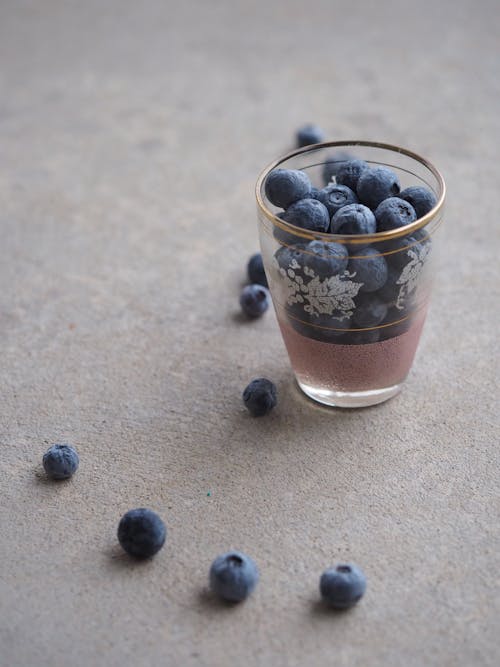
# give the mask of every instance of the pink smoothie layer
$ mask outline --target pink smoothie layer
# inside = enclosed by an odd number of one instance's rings
[[[407,332],[384,341],[369,344],[353,345],[337,344],[317,341],[300,335],[284,320],[282,315],[278,319],[287,350],[297,379],[304,384],[329,391],[364,391],[389,387],[401,383],[406,377],[412,364],[425,318],[425,308],[417,316]]]

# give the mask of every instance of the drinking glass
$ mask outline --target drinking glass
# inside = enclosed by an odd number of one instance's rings
[[[339,141],[313,145],[295,151],[273,162],[259,176],[256,187],[259,234],[264,265],[276,314],[283,338],[298,385],[309,397],[323,404],[342,407],[362,407],[385,401],[398,393],[411,368],[426,316],[436,263],[445,194],[444,180],[438,170],[427,160],[408,150],[387,144],[363,141]],[[437,203],[427,214],[407,226],[368,235],[343,235],[315,232],[293,226],[280,217],[281,210],[271,203],[265,193],[265,178],[275,168],[302,170],[309,175],[313,187],[323,188],[335,174],[340,164],[349,159],[362,159],[372,166],[381,165],[391,168],[399,178],[402,190],[410,186],[424,186],[434,193]],[[366,276],[375,251],[382,255],[387,267],[387,280],[376,291],[369,291]],[[327,260],[333,244],[338,244],[347,256],[342,265]],[[318,254],[318,240],[323,244]]]

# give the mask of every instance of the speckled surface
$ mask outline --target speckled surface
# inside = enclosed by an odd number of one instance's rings
[[[5,0],[0,7],[0,300],[2,388],[0,482],[0,663],[9,667],[121,666],[248,666],[493,667],[499,663],[498,342],[499,271],[498,168],[500,80],[498,76],[500,19],[497,2],[294,2],[154,2],[36,2]],[[288,148],[295,127],[310,120],[321,124],[331,139],[367,138],[404,145],[434,160],[447,178],[446,251],[421,345],[404,393],[386,404],[361,411],[332,411],[309,403],[294,385],[274,314],[248,324],[239,319],[237,302],[247,257],[258,248],[252,186],[261,167]],[[252,599],[234,609],[217,605],[204,591],[211,558],[230,547],[247,551],[261,567],[261,582]],[[142,504],[160,512],[169,529],[166,547],[153,561],[136,565],[120,552],[114,535],[122,512]],[[327,614],[317,602],[319,573],[337,559],[353,559],[365,569],[370,587],[360,606],[348,614]],[[270,418],[255,420],[246,415],[239,395],[249,379],[263,373],[277,382],[281,402]],[[40,460],[50,442],[73,442],[81,455],[80,469],[72,482],[47,483]]]

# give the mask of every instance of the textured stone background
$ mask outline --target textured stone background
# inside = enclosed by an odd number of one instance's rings
[[[0,477],[0,662],[7,667],[168,665],[173,666],[494,666],[499,662],[498,403],[499,254],[498,191],[500,13],[498,2],[230,1],[109,1],[3,0],[0,5],[1,444]],[[387,404],[361,411],[335,411],[313,405],[296,390],[273,313],[252,324],[239,320],[237,302],[247,256],[258,248],[252,185],[262,166],[289,147],[295,127],[310,119],[323,125],[331,139],[362,138],[398,143],[428,156],[443,170],[449,186],[441,270],[427,326],[405,391]],[[244,549],[256,558],[263,574],[258,591],[246,604],[230,610],[213,602],[204,589],[211,558],[230,546]],[[134,564],[116,548],[117,519],[128,509],[143,504],[160,512],[170,529],[167,547],[150,563]],[[341,616],[325,613],[317,603],[317,579],[323,568],[339,558],[359,561],[369,577],[369,592],[357,609]],[[254,420],[246,415],[239,396],[248,379],[264,373],[279,383],[280,406],[268,419]],[[48,484],[40,469],[41,454],[55,440],[76,443],[82,467],[70,483]]]

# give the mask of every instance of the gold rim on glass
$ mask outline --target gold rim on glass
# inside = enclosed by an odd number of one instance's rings
[[[311,145],[288,153],[274,161],[263,170],[258,178],[255,191],[258,207],[265,217],[270,220],[272,224],[295,236],[311,240],[318,239],[333,242],[356,244],[369,243],[390,240],[411,234],[415,231],[425,226],[441,212],[444,204],[446,189],[443,177],[434,165],[428,160],[409,150],[390,144],[366,141],[335,141]],[[373,234],[353,235],[342,235],[311,231],[302,229],[290,224],[274,215],[265,205],[261,193],[264,180],[271,171],[288,160],[299,155],[328,148],[350,147],[356,146],[378,148],[402,154],[418,162],[429,170],[437,180],[439,188],[439,195],[436,205],[420,219],[408,225],[392,230]]]

